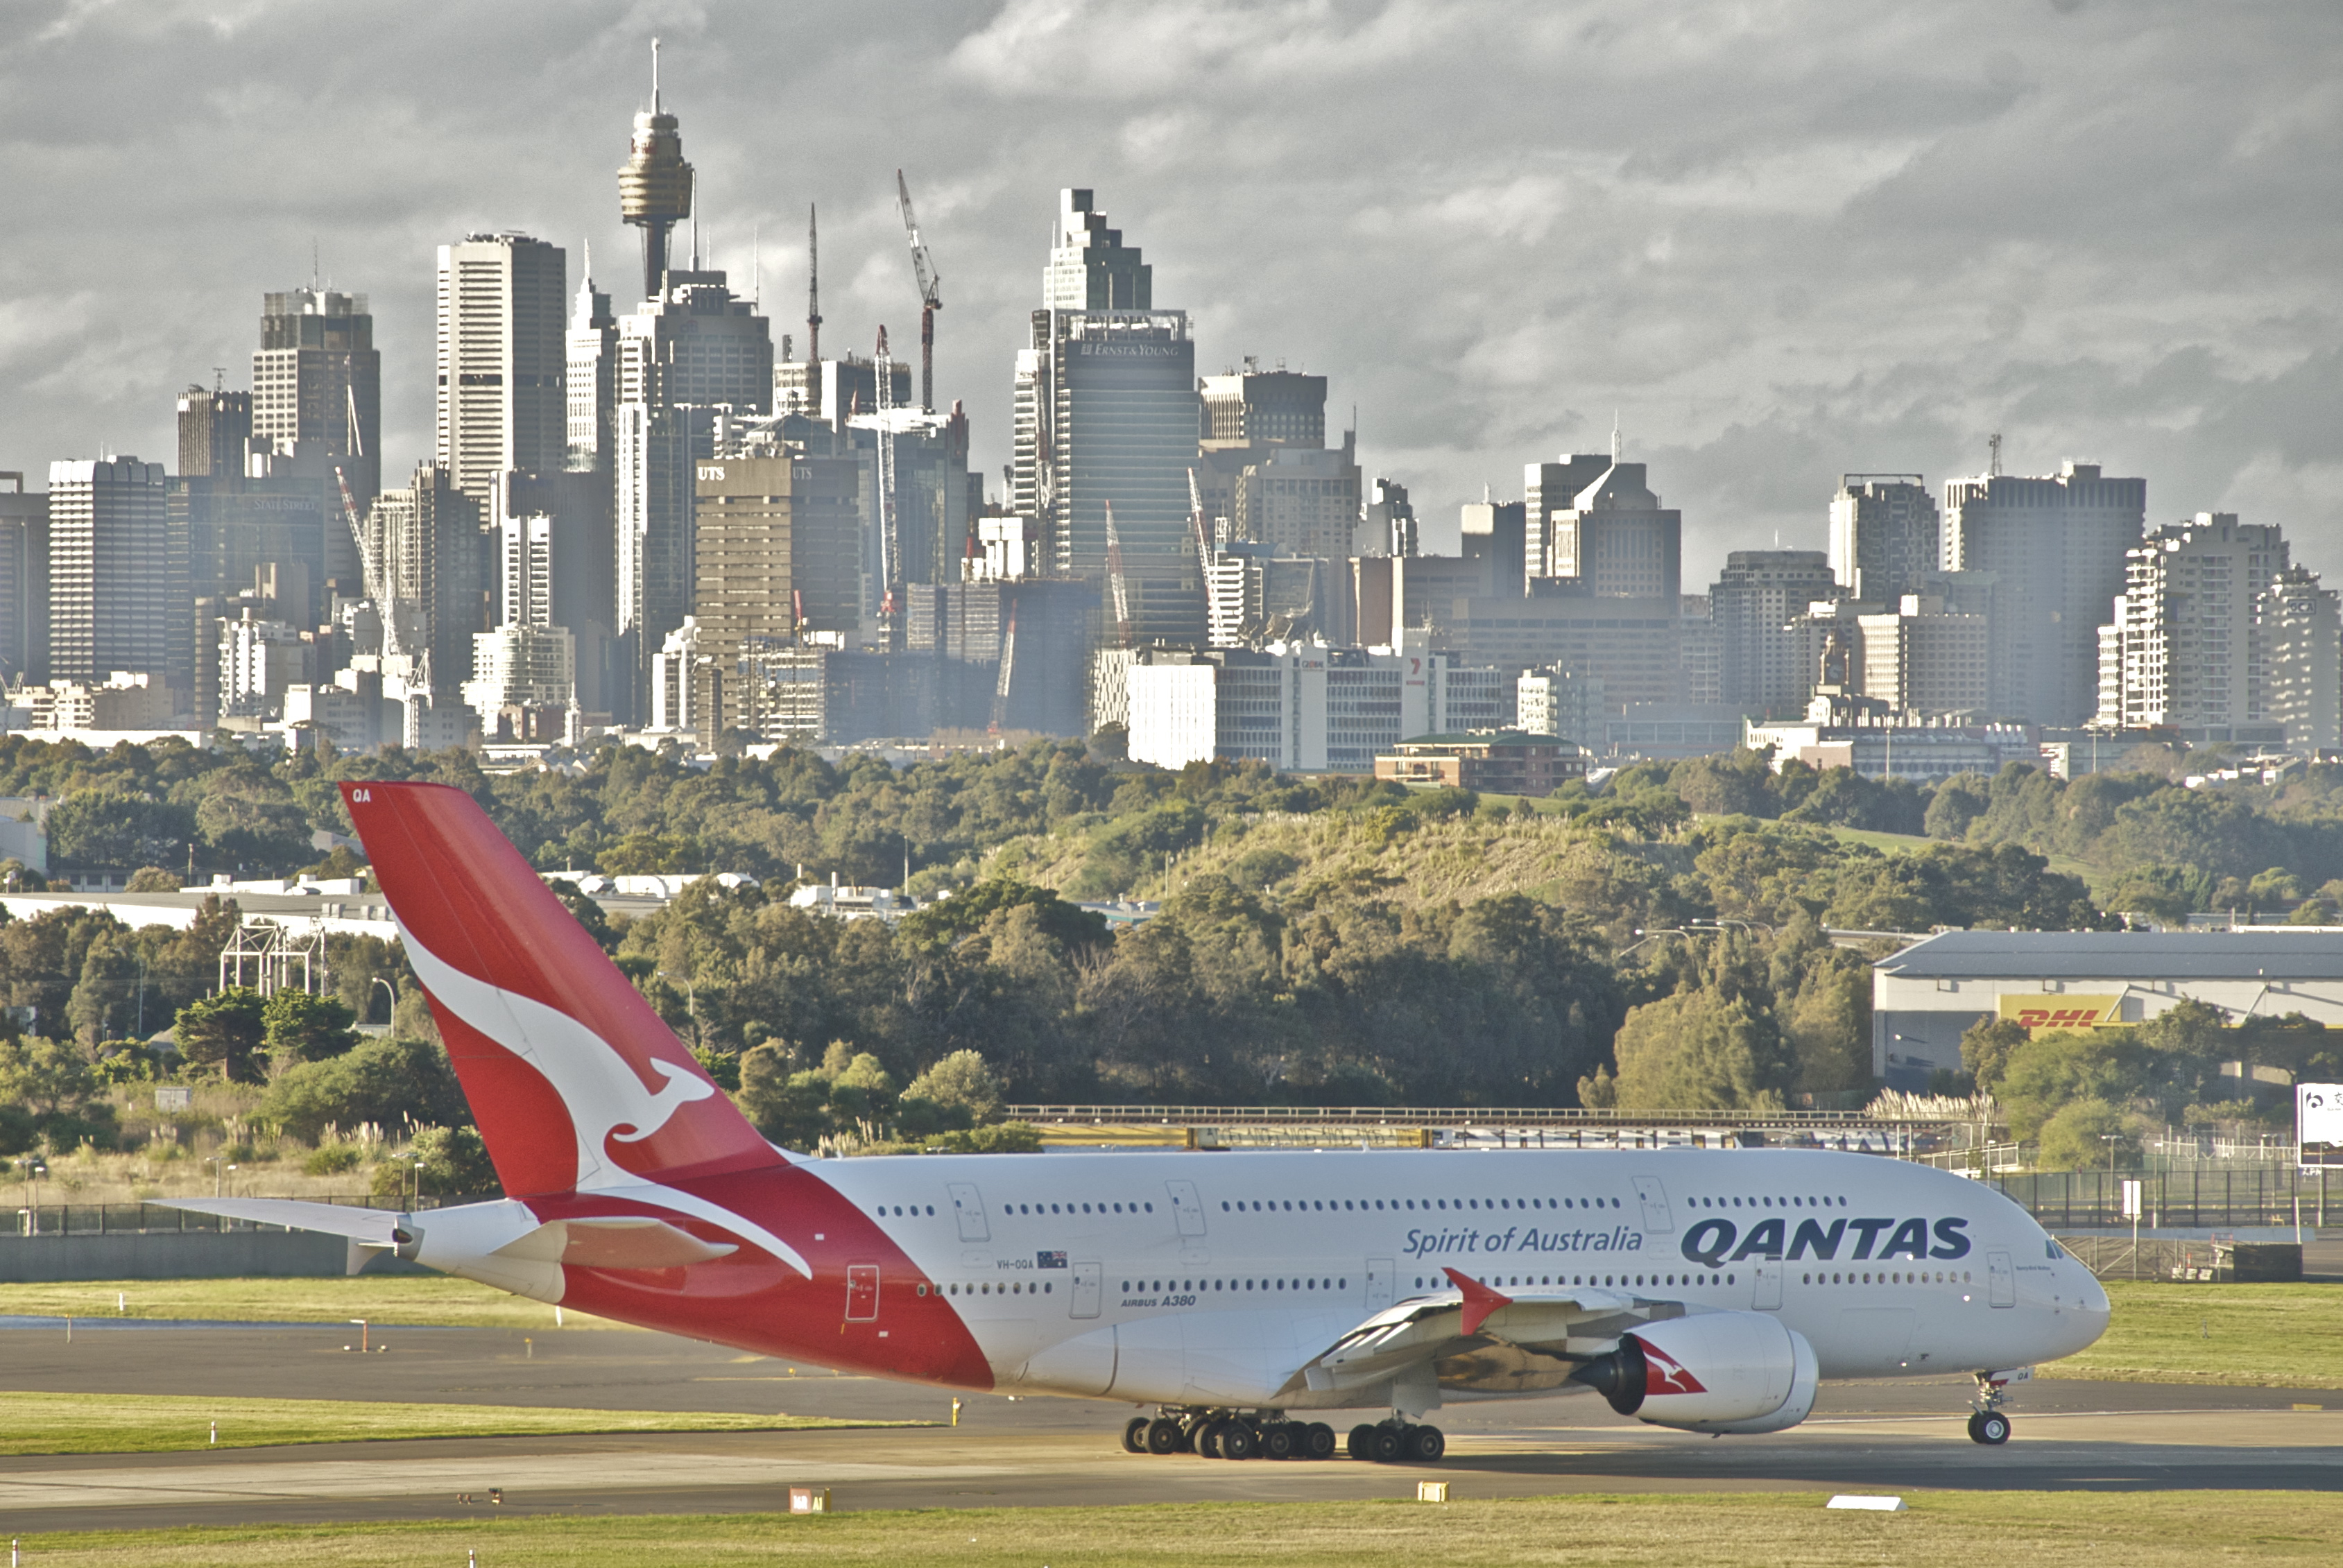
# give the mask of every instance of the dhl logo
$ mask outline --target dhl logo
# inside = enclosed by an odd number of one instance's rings
[[[2120,1022],[2120,998],[2116,996],[2088,996],[2072,995],[2047,997],[2004,995],[1997,999],[2000,1018],[2027,1030],[2097,1028]]]

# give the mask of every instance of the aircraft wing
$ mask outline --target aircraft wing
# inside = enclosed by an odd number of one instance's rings
[[[1543,1288],[1502,1294],[1451,1269],[1453,1288],[1403,1302],[1352,1328],[1302,1367],[1290,1385],[1318,1392],[1343,1392],[1384,1382],[1427,1362],[1443,1388],[1494,1392],[1561,1387],[1580,1364],[1617,1349],[1619,1334],[1640,1323],[1682,1315],[1683,1304],[1605,1288]]]

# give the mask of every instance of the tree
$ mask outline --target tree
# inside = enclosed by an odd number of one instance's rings
[[[268,998],[263,1009],[264,1047],[280,1065],[297,1061],[317,1061],[343,1054],[357,1044],[361,1037],[355,1029],[356,1014],[338,1000],[288,988],[277,990]]]
[[[2015,1021],[1986,1017],[1974,1025],[1961,1036],[1959,1050],[1964,1068],[1982,1092],[1997,1092],[2012,1055],[2029,1040],[2028,1030]]]
[[[470,1126],[436,1126],[423,1129],[413,1138],[412,1151],[418,1156],[417,1190],[446,1196],[499,1197],[504,1191],[479,1131]]]
[[[1743,998],[1726,999],[1711,990],[1684,992],[1630,1010],[1614,1044],[1618,1068],[1616,1103],[1623,1110],[1780,1109],[1794,1070],[1773,1019]]]
[[[215,1069],[229,1082],[261,1082],[266,1078],[260,1054],[265,1036],[264,1000],[256,989],[232,986],[210,997],[201,998],[178,1010],[173,1032],[182,1056],[190,1065]]]
[[[368,1121],[391,1131],[406,1126],[458,1126],[470,1121],[469,1109],[445,1051],[435,1044],[409,1039],[368,1040],[339,1056],[292,1064],[270,1081],[256,1113],[290,1136],[315,1144],[330,1124],[349,1131]]]
[[[140,964],[125,932],[108,932],[96,937],[88,946],[80,976],[66,1008],[66,1020],[84,1047],[91,1047],[117,1031],[111,1026],[131,1027],[135,1020],[136,1000],[140,981]]]
[[[45,824],[52,860],[69,865],[142,867],[183,859],[195,829],[192,814],[184,807],[114,789],[81,789],[66,794],[47,814]]]
[[[944,1057],[914,1080],[902,1093],[899,1111],[908,1131],[924,1131],[950,1126],[966,1127],[997,1119],[1003,1101],[1000,1083],[978,1050],[961,1050]],[[930,1121],[930,1128],[910,1128],[914,1118]]]
[[[2137,1165],[2142,1149],[2132,1121],[2115,1105],[2102,1099],[2086,1097],[2066,1104],[2041,1127],[2038,1162],[2043,1169],[2073,1171]]]

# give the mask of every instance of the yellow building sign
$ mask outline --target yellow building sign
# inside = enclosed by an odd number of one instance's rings
[[[2121,1023],[2121,995],[2061,994],[2003,994],[1997,997],[1998,1018],[2029,1030],[2052,1029],[2085,1029],[2115,1025]]]

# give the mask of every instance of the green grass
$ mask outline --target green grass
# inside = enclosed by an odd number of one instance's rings
[[[339,1323],[360,1318],[387,1325],[518,1328],[550,1332],[556,1327],[556,1308],[467,1281],[439,1275],[362,1275],[344,1278],[277,1278],[0,1283],[0,1315]],[[561,1326],[576,1329],[627,1327],[575,1312],[561,1312]],[[117,1312],[117,1299],[126,1302],[126,1311]]]
[[[2051,1568],[2087,1560],[2152,1568],[2199,1568],[2205,1562],[2329,1563],[2343,1532],[2343,1496],[2329,1493],[1946,1493],[1907,1495],[1907,1513],[1826,1513],[1824,1493],[1587,1495],[1476,1503],[1459,1476],[1460,1500],[1443,1506],[1399,1501],[1302,1504],[1226,1503],[1089,1509],[967,1510],[710,1516],[488,1517],[474,1522],[26,1535],[26,1563],[46,1568],[136,1563],[155,1568],[444,1568],[476,1550],[480,1568],[610,1568],[756,1562],[1014,1568],[1355,1568],[1360,1563],[1432,1562],[1452,1565],[1746,1563]],[[1394,1492],[1409,1491],[1410,1471],[1392,1477]]]
[[[2102,1340],[2081,1354],[2043,1367],[2042,1375],[2062,1378],[2309,1388],[2343,1388],[2343,1287],[2317,1284],[2176,1284],[2107,1281],[2112,1309],[2110,1327]]]
[[[1843,841],[1866,846],[1886,853],[1908,853],[1926,849],[1938,841],[1921,835],[1907,835],[1881,831],[1858,829],[1841,826],[1833,826],[1826,830]]]
[[[342,1401],[66,1393],[0,1392],[0,1455],[173,1452],[212,1447],[212,1423],[217,1422],[216,1446],[226,1448],[397,1439],[649,1432],[748,1431],[933,1424],[929,1422],[867,1422],[722,1412],[671,1412]]]

